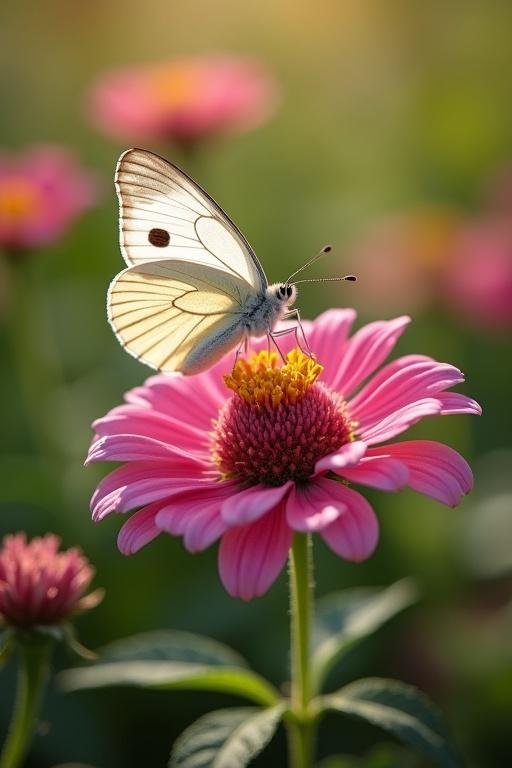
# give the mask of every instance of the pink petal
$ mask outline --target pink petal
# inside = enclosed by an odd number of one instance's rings
[[[354,441],[343,446],[337,452],[324,457],[317,462],[315,466],[315,474],[331,471],[336,472],[344,468],[357,465],[364,455],[366,451],[366,444],[361,441]]]
[[[400,317],[390,321],[380,321],[371,323],[364,326],[347,342],[344,348],[341,363],[331,383],[332,388],[340,392],[346,399],[357,386],[377,369],[390,353],[406,326],[411,320],[407,317]]]
[[[141,435],[131,434],[119,434],[119,435],[100,437],[92,442],[86,461],[86,465],[101,461],[137,461],[166,460],[179,463],[181,465],[188,464],[191,468],[195,466],[198,470],[209,465],[206,452],[191,452],[165,442]]]
[[[432,398],[426,398],[405,406],[391,414],[370,428],[361,430],[359,436],[363,441],[369,445],[386,441],[406,430],[426,416],[439,415],[441,411],[441,405],[438,399]]]
[[[229,497],[222,506],[222,516],[227,525],[243,525],[254,521],[261,517],[277,506],[288,493],[294,484],[289,481],[280,486],[275,487],[259,484],[240,491],[236,494]]]
[[[416,401],[430,397],[465,380],[463,374],[453,366],[426,359],[420,359],[416,356],[410,356],[405,358],[401,358],[386,366],[362,389],[350,403],[350,416],[358,422],[358,428],[361,432],[371,427],[392,413]]]
[[[112,409],[106,416],[95,421],[92,426],[98,436],[110,436],[124,434],[130,434],[152,438],[195,453],[202,450],[208,453],[208,432],[192,426],[181,419],[177,419],[148,408],[128,404]]]
[[[125,398],[127,402],[152,409],[177,420],[183,422],[200,431],[209,431],[220,407],[225,399],[225,391],[220,385],[219,377],[212,376],[211,371],[207,371],[191,378],[182,376],[178,374],[162,374],[151,377],[146,381],[144,386],[133,389],[126,394]],[[232,370],[227,367],[225,372]]]
[[[451,507],[456,507],[465,494],[469,493],[473,486],[473,476],[470,468],[466,461],[453,449],[443,444],[433,441],[420,440],[416,441],[406,441],[370,450],[372,455],[389,456],[403,462],[409,470],[409,480],[408,485],[415,490],[433,498]]]
[[[156,517],[156,524],[158,528],[174,535],[184,535],[184,542],[187,549],[192,552],[199,551],[209,546],[228,528],[221,515],[221,508],[224,501],[239,490],[239,484],[235,481],[226,481],[206,483],[199,487],[175,494],[162,506]]]
[[[121,528],[119,532],[117,541],[119,550],[126,555],[130,555],[135,553],[158,536],[161,532],[155,525],[155,515],[165,502],[157,502],[147,506],[133,514]]]
[[[230,595],[247,601],[266,592],[278,576],[286,561],[292,538],[292,533],[286,522],[284,504],[280,504],[278,508],[253,523],[229,529],[223,536],[219,550],[219,570],[222,583]]]
[[[445,393],[436,397],[442,405],[441,415],[459,414],[465,414],[482,415],[482,408],[475,400],[459,393]]]
[[[332,523],[321,531],[322,536],[330,548],[337,554],[347,560],[358,562],[365,560],[372,554],[377,544],[379,532],[378,522],[375,513],[365,498],[358,493],[340,484],[339,488],[341,492],[339,497],[346,505],[346,511]]]
[[[123,513],[137,507],[165,498],[175,492],[206,483],[212,481],[209,473],[202,474],[192,471],[188,465],[185,469],[168,463],[158,462],[135,462],[116,469],[104,478],[98,486],[91,500],[91,508],[93,520],[97,522],[101,520],[107,515],[113,512]]]
[[[346,511],[346,505],[344,501],[342,492],[343,486],[339,483],[319,476],[312,482],[293,488],[286,502],[287,521],[290,527],[298,531],[318,531],[323,529],[334,521]]]
[[[348,334],[356,316],[355,309],[330,309],[319,315],[306,333],[309,346],[320,364],[325,368],[320,379],[329,385],[334,380],[342,362],[342,356]]]
[[[398,491],[407,485],[409,478],[409,471],[404,463],[387,456],[366,456],[361,461],[358,466],[350,469],[342,469],[340,473],[342,477],[347,479],[351,482],[357,483],[385,491]]]

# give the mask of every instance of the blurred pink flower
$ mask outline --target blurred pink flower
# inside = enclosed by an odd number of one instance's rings
[[[96,186],[92,175],[79,168],[71,153],[64,148],[48,146],[33,146],[17,154],[0,152],[0,249],[17,250],[33,249],[57,240],[83,211],[94,203],[96,195]]]
[[[177,59],[112,72],[101,77],[89,95],[89,112],[96,125],[108,134],[122,141],[171,140],[184,145],[190,145],[211,137],[245,131],[265,121],[275,108],[277,101],[277,85],[260,64],[247,58],[222,56]]]
[[[74,548],[59,553],[60,538],[52,534],[37,537],[28,542],[24,533],[5,536],[0,551],[0,619],[10,625],[24,629],[39,625],[58,624],[75,612],[89,609],[98,604],[102,598],[101,589],[84,596],[95,571],[78,549]]]
[[[282,339],[283,352],[288,353],[287,364],[279,368],[275,353],[269,361],[265,339],[253,345],[261,351],[248,361],[235,359],[233,352],[206,372],[193,377],[159,374],[125,395],[126,403],[93,423],[96,434],[86,462],[125,461],[99,484],[91,503],[93,519],[98,522],[113,512],[123,513],[139,508],[121,528],[118,543],[124,554],[134,553],[163,531],[184,537],[185,547],[192,552],[202,550],[220,538],[219,562],[220,576],[229,594],[247,600],[266,591],[283,568],[294,531],[317,531],[338,556],[360,562],[372,554],[378,539],[378,521],[368,501],[351,486],[358,484],[392,492],[408,486],[449,506],[455,506],[472,487],[472,472],[463,458],[451,448],[436,442],[421,440],[385,444],[425,416],[481,412],[477,403],[464,395],[445,391],[464,380],[459,369],[424,356],[408,355],[380,368],[409,321],[406,317],[368,324],[348,338],[355,314],[354,310],[330,310],[304,326],[311,347],[325,368],[293,349],[290,334]]]
[[[425,309],[437,297],[439,276],[450,257],[453,241],[456,236],[460,218],[455,212],[447,209],[424,208],[388,217],[373,227],[348,251],[346,268],[358,275],[357,305],[374,314],[394,311],[399,307],[408,311]]]
[[[468,323],[481,328],[507,330],[512,328],[512,226],[510,221],[500,218],[488,217],[479,221],[474,220],[461,229],[454,245],[452,257],[447,267],[443,282],[444,295],[449,305],[465,318]]]

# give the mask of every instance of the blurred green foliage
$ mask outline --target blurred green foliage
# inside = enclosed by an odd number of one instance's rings
[[[314,274],[343,274],[343,249],[380,214],[422,203],[452,204],[473,211],[493,174],[512,160],[512,106],[508,84],[512,60],[512,5],[506,0],[458,0],[448,3],[283,0],[240,5],[233,0],[196,0],[180,5],[154,0],[144,5],[131,0],[38,3],[19,0],[0,9],[0,145],[15,149],[34,142],[62,143],[75,149],[84,163],[98,171],[104,198],[58,246],[33,255],[28,264],[4,264],[1,315],[0,531],[59,532],[66,546],[79,543],[97,568],[96,583],[107,589],[105,602],[78,623],[81,637],[90,648],[139,631],[167,627],[209,634],[241,651],[261,673],[280,681],[287,643],[287,594],[285,574],[266,596],[247,605],[229,598],[218,583],[215,549],[191,557],[178,540],[163,536],[132,559],[123,558],[114,545],[120,522],[112,517],[96,528],[89,519],[88,500],[105,467],[83,468],[91,421],[119,402],[125,389],[140,383],[149,372],[120,349],[105,320],[105,293],[110,278],[123,267],[117,244],[117,210],[111,179],[120,147],[98,135],[84,117],[84,93],[94,78],[109,68],[182,54],[225,50],[259,56],[282,84],[284,104],[272,122],[245,136],[203,148],[191,159],[172,147],[150,146],[179,164],[222,204],[254,245],[271,279],[282,278],[326,242],[333,242],[335,255]],[[395,676],[422,687],[442,708],[471,767],[500,768],[509,763],[512,686],[510,643],[511,561],[500,554],[501,568],[493,568],[493,538],[468,532],[478,513],[484,532],[486,504],[510,475],[512,419],[510,403],[511,347],[507,337],[476,333],[437,311],[416,317],[398,352],[428,354],[463,367],[469,383],[462,389],[484,404],[484,418],[454,417],[417,426],[413,434],[447,441],[475,464],[477,493],[454,512],[409,491],[397,495],[369,494],[383,526],[377,554],[364,565],[345,564],[316,541],[317,590],[320,595],[343,587],[382,584],[410,575],[421,585],[423,601],[362,649],[354,649],[345,681],[363,675]],[[36,768],[72,761],[107,767],[165,764],[172,741],[189,722],[210,709],[242,703],[226,695],[113,690],[69,695],[50,691],[28,766]],[[363,755],[380,736],[362,724],[344,728],[328,717],[320,733],[320,754]],[[300,308],[311,317],[330,304],[349,305],[357,285],[343,284],[334,291],[315,286],[301,290]],[[384,750],[358,762],[345,756],[324,766],[419,766],[423,763]],[[0,685],[0,735],[4,731],[12,698],[14,669],[3,670]],[[497,544],[510,526],[510,505],[489,517]],[[281,738],[256,760],[255,765],[280,766],[285,745]],[[499,474],[489,472],[499,448]]]

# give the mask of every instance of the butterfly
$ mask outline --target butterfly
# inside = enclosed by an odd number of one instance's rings
[[[293,305],[297,295],[296,283],[290,283],[291,278],[330,249],[329,245],[284,282],[270,285],[256,254],[237,227],[207,193],[181,170],[161,157],[143,149],[130,149],[122,154],[116,167],[115,182],[120,208],[120,246],[123,257],[128,266],[115,277],[109,287],[107,301],[108,320],[122,346],[133,356],[155,369],[189,375],[200,373],[210,367],[226,353],[247,343],[250,337],[275,338],[275,327],[281,319],[295,315],[300,323],[300,317]]]

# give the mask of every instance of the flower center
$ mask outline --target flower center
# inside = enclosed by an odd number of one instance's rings
[[[18,222],[24,220],[29,216],[38,208],[40,201],[40,197],[37,191],[32,184],[23,179],[17,179],[6,179],[0,186],[0,219],[11,222]]]
[[[155,70],[150,77],[150,91],[157,104],[161,107],[170,109],[186,107],[194,103],[197,99],[197,94],[200,87],[200,81],[196,72],[191,69],[183,67],[171,66]]]
[[[263,483],[274,486],[280,485],[289,480],[304,481],[313,473],[316,462],[353,439],[353,424],[348,416],[343,399],[317,380],[323,369],[319,364],[295,348],[288,354],[284,365],[278,365],[277,353],[259,352],[248,360],[238,359],[231,375],[225,375],[225,385],[236,393],[222,407],[213,432],[213,454],[215,462],[225,477],[236,477],[250,484]]]

